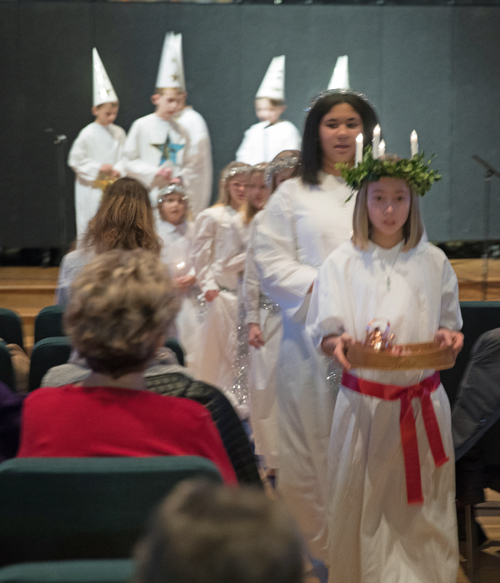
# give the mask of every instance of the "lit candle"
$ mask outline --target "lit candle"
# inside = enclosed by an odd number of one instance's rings
[[[417,134],[415,130],[413,130],[411,134],[411,156],[412,158],[416,155],[418,154],[418,138]]]
[[[379,146],[381,129],[379,124],[377,124],[374,129],[373,133],[372,146],[372,155],[375,160],[379,157]]]
[[[363,134],[359,133],[356,139],[356,148],[355,165],[357,165],[362,162],[363,154]]]
[[[385,142],[386,141],[382,140],[379,145],[378,150],[378,156],[380,159],[380,157],[385,155]]]

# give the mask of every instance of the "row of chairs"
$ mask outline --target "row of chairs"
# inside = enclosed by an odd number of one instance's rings
[[[44,375],[50,368],[67,362],[71,353],[71,345],[64,333],[63,324],[64,307],[56,305],[43,308],[35,319],[34,330],[34,345],[31,356],[28,388],[29,392],[40,387]],[[21,320],[15,312],[7,309],[0,309],[0,371],[0,380],[14,391],[16,390],[15,375],[10,353],[7,344],[17,344],[23,349],[24,345]],[[180,364],[184,366],[184,353],[176,339],[168,339],[165,345],[175,353]]]
[[[172,457],[122,458],[17,458],[3,462],[0,466],[0,565],[0,570],[0,582],[63,582],[124,582],[129,579],[133,565],[130,559],[135,544],[142,534],[150,514],[162,499],[182,480],[200,478],[221,483],[221,477],[215,465],[207,459],[191,456]],[[43,561],[44,565],[21,565],[33,561]],[[50,564],[45,561],[65,562]]]

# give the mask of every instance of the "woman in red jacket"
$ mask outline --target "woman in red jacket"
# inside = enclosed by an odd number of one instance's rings
[[[140,248],[133,251],[116,250],[99,255],[83,269],[73,284],[70,303],[65,313],[65,327],[80,355],[86,359],[93,373],[80,383],[56,388],[38,389],[27,397],[24,404],[21,423],[21,442],[18,457],[80,457],[193,455],[205,457],[216,463],[226,483],[236,483],[236,477],[218,432],[208,411],[200,404],[188,399],[159,395],[146,390],[143,373],[158,348],[163,345],[167,328],[176,316],[180,303],[166,268],[155,254]]]

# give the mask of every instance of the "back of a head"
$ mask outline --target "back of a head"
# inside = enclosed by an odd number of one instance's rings
[[[101,253],[115,249],[131,250],[141,248],[157,253],[160,249],[160,243],[155,231],[153,214],[147,190],[141,183],[132,178],[125,177],[119,179],[107,187],[103,195],[101,203],[96,214],[89,224],[83,243],[84,247],[97,253]]]
[[[133,583],[300,583],[303,578],[303,545],[297,526],[279,501],[270,499],[261,491],[256,489],[226,488],[209,482],[183,482],[160,507],[153,520],[148,533],[137,549],[138,564]]]

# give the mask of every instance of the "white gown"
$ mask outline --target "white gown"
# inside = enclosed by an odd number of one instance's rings
[[[192,241],[194,233],[194,224],[190,222],[185,222],[177,226],[160,219],[157,223],[157,232],[163,241],[163,246],[161,252],[161,258],[169,268],[172,277],[178,277],[195,274],[190,255]],[[181,294],[182,302],[181,308],[175,320],[178,339],[184,351],[186,367],[193,368],[199,356],[198,349],[200,329],[200,312],[198,299],[199,289],[197,284]]]
[[[257,225],[262,215],[260,212],[253,220],[250,231],[243,284],[243,298],[246,314],[246,324],[255,323],[259,324],[265,344],[258,349],[250,346],[250,358],[248,374],[248,386],[250,406],[251,423],[255,445],[256,454],[263,456],[266,468],[275,469],[279,467],[279,442],[278,421],[279,415],[276,388],[276,372],[279,349],[283,336],[283,330],[282,319],[279,306],[260,290],[258,274],[254,256],[254,240]],[[248,339],[248,325],[246,331]]]
[[[195,374],[198,379],[220,388],[235,407],[238,404],[232,392],[237,341],[237,289],[238,283],[237,272],[224,269],[226,243],[231,223],[237,213],[231,206],[215,205],[201,212],[195,222],[195,231],[192,246],[191,255],[199,286],[203,295],[210,290],[219,290],[218,296],[211,302],[206,302],[205,318],[200,331],[199,358],[195,368]]]
[[[408,504],[400,425],[401,402],[384,400],[362,394],[341,386],[334,411],[328,466],[329,477],[330,583],[455,583],[458,569],[458,542],[456,528],[454,462],[449,401],[441,384],[431,395],[446,454],[450,459],[439,468],[435,466],[422,418],[422,408],[420,399],[411,400],[415,416],[424,504]],[[324,336],[346,332],[361,342],[365,337],[367,324],[374,318],[389,319],[396,344],[431,341],[440,326],[458,331],[462,324],[459,305],[457,278],[443,252],[427,242],[422,242],[414,249],[404,254],[399,246],[385,250],[371,243],[368,252],[361,252],[348,242],[330,255],[319,272],[310,306],[307,329],[318,349]],[[350,371],[356,376],[380,383],[407,386],[417,383],[435,371],[382,371],[358,369]]]
[[[295,125],[288,121],[284,120],[270,126],[267,121],[258,123],[251,126],[245,133],[242,142],[237,151],[236,156],[237,161],[244,162],[251,165],[255,165],[262,162],[270,162],[278,154],[284,150],[301,150],[301,136]]]
[[[254,253],[263,291],[279,304],[282,312],[284,333],[278,359],[276,383],[278,388],[280,447],[278,487],[289,507],[297,519],[312,553],[319,559],[325,559],[327,543],[326,502],[326,478],[327,456],[335,398],[334,392],[329,386],[326,379],[329,362],[325,357],[318,354],[305,330],[305,320],[310,297],[308,291],[316,277],[318,269],[331,251],[351,238],[354,197],[347,203],[345,201],[351,193],[343,179],[320,173],[321,184],[317,186],[305,186],[299,178],[282,183],[264,210],[256,230]]]
[[[120,127],[114,124],[110,124],[106,126],[93,122],[81,130],[76,139],[73,143],[68,156],[68,164],[76,174],[75,181],[75,202],[77,237],[80,241],[86,230],[88,223],[95,215],[99,206],[102,195],[102,189],[92,187],[92,183],[97,179],[102,164],[111,164],[122,176],[124,172],[123,150],[126,137],[125,131]]]
[[[142,182],[146,187],[150,189],[160,166],[173,168],[173,175],[182,177],[185,187],[189,192],[189,179],[192,174],[192,162],[189,147],[189,139],[186,130],[174,121],[166,121],[154,113],[152,113],[134,121],[128,133],[124,149],[125,163],[125,168],[128,175]],[[156,187],[150,190],[150,198],[152,206],[156,208],[157,202],[158,188]],[[168,141],[169,151],[164,154],[163,147]]]
[[[188,179],[189,187],[187,193],[189,196],[193,220],[203,210],[209,206],[211,199],[213,175],[212,158],[210,139],[208,128],[204,119],[199,113],[193,110],[191,106],[186,106],[175,119],[187,132],[189,136],[189,143],[191,162],[189,169],[191,174]]]

